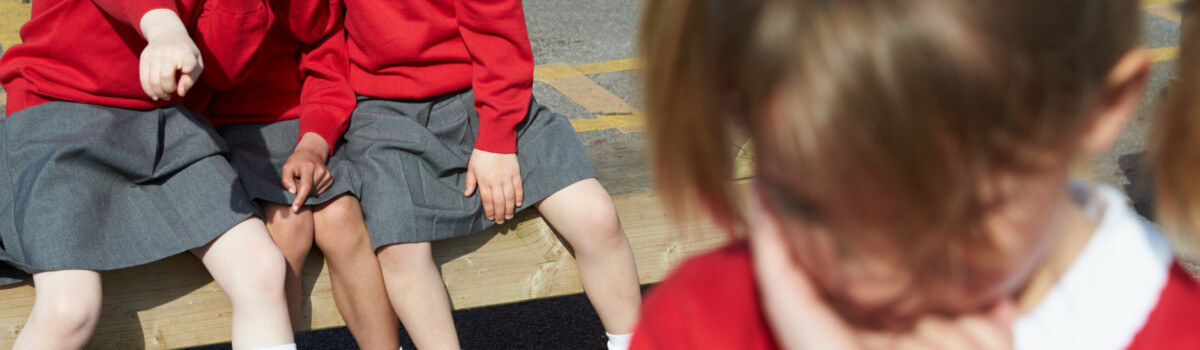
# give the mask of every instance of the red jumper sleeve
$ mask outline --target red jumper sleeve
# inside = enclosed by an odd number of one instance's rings
[[[475,106],[480,118],[479,134],[474,148],[495,153],[516,153],[517,126],[526,116],[532,95],[533,57],[520,0],[458,0],[455,13],[459,23],[459,31],[468,49],[473,65],[472,85],[475,95]]]
[[[346,37],[343,26],[344,11],[340,1],[334,0],[329,3],[330,16],[328,32],[316,42],[303,45],[300,63],[300,71],[304,78],[301,92],[299,124],[301,138],[305,133],[314,133],[320,136],[329,144],[331,153],[348,127],[350,116],[356,105],[356,96],[348,81],[349,61],[347,54]]]

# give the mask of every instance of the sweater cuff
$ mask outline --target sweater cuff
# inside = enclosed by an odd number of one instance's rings
[[[332,155],[336,146],[343,135],[348,125],[345,123],[340,123],[330,116],[335,115],[336,109],[325,106],[311,106],[302,110],[302,117],[299,118],[299,135],[296,141],[298,143],[303,136],[308,133],[312,133],[316,134],[326,141],[329,146],[330,155]]]
[[[517,153],[517,131],[516,126],[520,123],[521,119],[511,120],[507,118],[486,118],[480,117],[479,131],[474,148],[488,152],[504,154],[513,154]]]

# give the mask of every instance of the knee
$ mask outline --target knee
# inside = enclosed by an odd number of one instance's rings
[[[421,242],[417,243],[401,243],[389,245],[380,249],[378,256],[381,267],[386,275],[405,274],[419,270],[424,267],[436,267],[432,258],[431,246],[429,242]]]
[[[34,313],[30,316],[31,321],[37,322],[48,326],[39,328],[58,330],[59,337],[89,337],[96,326],[100,315],[101,305],[100,295],[61,295],[48,300],[36,300],[40,307],[35,307]]]
[[[247,258],[245,262],[247,266],[251,268],[255,271],[252,275],[257,276],[256,280],[260,281],[254,287],[269,291],[282,291],[283,282],[286,274],[286,263],[282,254],[273,252],[268,250],[259,255]]]
[[[589,228],[587,234],[583,235],[581,244],[602,249],[619,249],[627,245],[627,239],[621,225],[614,203],[607,195],[588,202],[588,208],[580,212],[584,214],[577,217],[579,227]],[[576,250],[582,248],[577,246]]]
[[[248,254],[239,260],[237,276],[221,287],[225,290],[232,302],[236,304],[243,300],[253,302],[269,299],[284,295],[284,289],[286,270],[286,263],[284,257],[278,250],[263,249],[253,254]]]
[[[360,222],[364,219],[361,209],[355,197],[348,195],[342,195],[316,208],[314,215],[315,221],[334,224],[339,223],[345,223]]]
[[[314,213],[314,222],[318,223],[314,238],[316,244],[327,258],[337,259],[358,254],[373,254],[370,238],[363,222],[361,210],[354,198],[344,195],[317,209]]]
[[[312,227],[297,228],[293,233],[303,233],[298,235],[278,234],[271,232],[273,241],[281,254],[286,259],[290,261],[303,261],[307,256],[313,244]],[[282,229],[276,226],[272,226],[271,229],[275,230]]]
[[[315,243],[327,259],[339,259],[352,256],[358,254],[372,254],[374,253],[368,236],[365,231],[361,231],[350,229],[343,229],[336,226],[330,227],[326,227],[315,234]]]
[[[289,209],[283,209],[288,213],[281,215],[270,215],[266,225],[273,241],[284,256],[289,259],[301,259],[307,255],[313,243],[313,235],[314,229],[312,216],[304,212],[299,214],[291,213]]]

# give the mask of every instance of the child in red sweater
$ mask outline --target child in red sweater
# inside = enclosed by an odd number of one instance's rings
[[[224,157],[225,145],[202,117],[177,104],[201,77],[214,86],[232,85],[240,79],[272,18],[264,2],[256,0],[165,1],[85,0],[46,1],[33,3],[32,18],[21,30],[22,43],[9,49],[0,60],[0,82],[8,92],[6,118],[0,122],[0,237],[4,249],[0,259],[33,275],[36,297],[32,311],[13,346],[17,349],[83,348],[94,330],[101,311],[101,271],[136,266],[187,251],[196,254],[229,297],[233,307],[233,345],[237,348],[294,349],[283,291],[284,261]]]
[[[738,1],[649,0],[640,45],[647,57],[647,103],[659,186],[672,209],[697,200],[739,239],[722,248],[690,259],[648,294],[632,349],[1069,349],[1192,349],[1200,347],[1200,336],[1190,328],[1200,321],[1200,286],[1175,263],[1165,237],[1133,212],[1122,193],[1111,186],[1068,181],[1068,163],[1106,151],[1138,105],[1149,75],[1150,58],[1137,47],[1138,2],[1131,0],[1010,1],[838,1],[770,0]],[[727,140],[735,127],[750,134],[755,153],[755,180],[742,193],[727,181],[732,163]],[[744,192],[747,211],[735,205]]]
[[[534,206],[574,248],[584,288],[610,336],[610,346],[623,348],[636,318],[640,295],[632,252],[622,230],[611,198],[595,178],[588,157],[567,119],[538,104],[531,95],[533,59],[520,0],[479,1],[463,0],[412,1],[347,0],[346,24],[351,85],[360,97],[346,134],[347,150],[361,181],[360,197],[365,223],[378,254],[392,305],[419,349],[459,348],[446,291],[431,254],[430,241],[467,235],[513,218],[514,212]]]
[[[293,328],[300,322],[302,268],[314,241],[328,262],[334,299],[343,318],[361,349],[398,349],[398,321],[390,307],[379,266],[361,217],[362,213],[350,203],[355,196],[353,172],[346,160],[345,147],[338,146],[355,105],[355,94],[346,80],[348,67],[343,26],[344,8],[340,0],[271,0],[270,5],[276,19],[266,34],[258,63],[244,82],[230,90],[217,92],[208,104],[206,114],[229,145],[231,161],[248,193],[264,209],[268,231],[283,253],[288,265],[286,289]],[[325,210],[334,203],[339,204],[352,210]]]

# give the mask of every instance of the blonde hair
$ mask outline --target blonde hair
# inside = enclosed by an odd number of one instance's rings
[[[1200,257],[1195,247],[1200,241],[1200,101],[1196,97],[1200,92],[1200,66],[1194,63],[1200,62],[1200,27],[1186,21],[1182,35],[1182,52],[1178,64],[1180,83],[1170,88],[1167,103],[1156,123],[1151,151],[1155,176],[1155,214],[1167,233],[1182,244],[1177,245],[1186,258],[1194,259]],[[1194,18],[1197,14],[1197,4],[1188,4],[1185,15]]]

